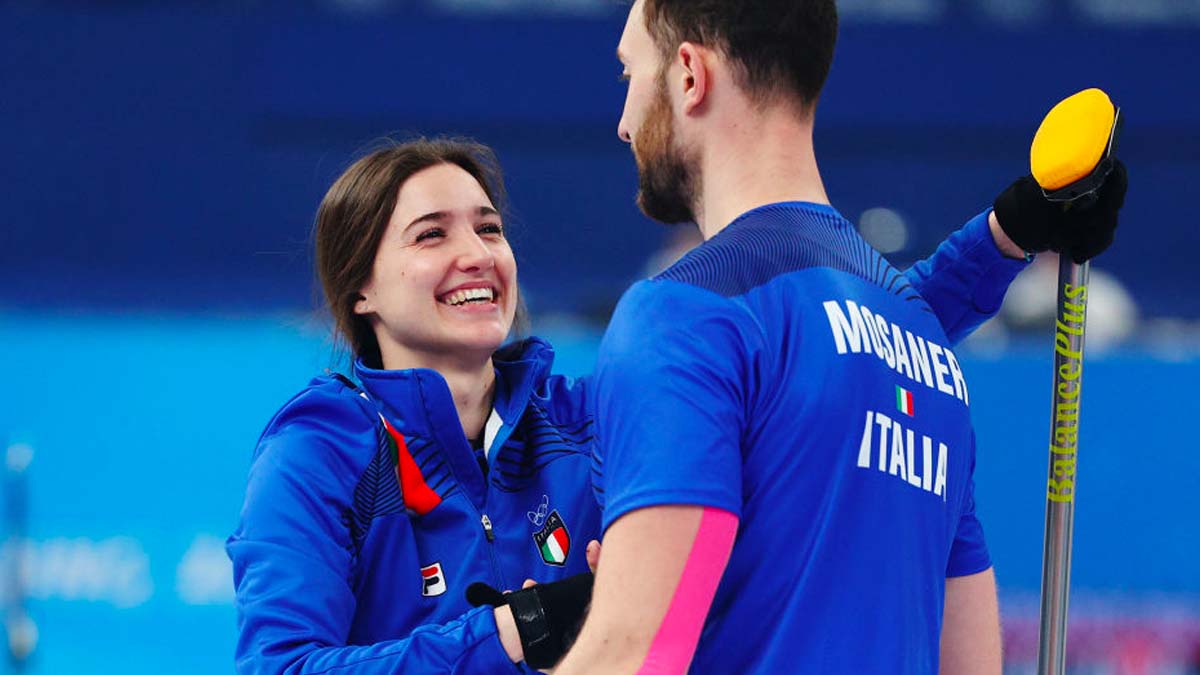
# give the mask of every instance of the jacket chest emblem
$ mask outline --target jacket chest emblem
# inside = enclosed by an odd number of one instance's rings
[[[535,527],[541,527],[545,521],[549,513],[549,500],[548,495],[543,495],[542,500],[534,510],[527,512],[527,517]]]
[[[447,586],[444,573],[440,562],[435,562],[432,564],[421,568],[421,573],[423,582],[422,595],[428,597],[438,596],[443,594],[447,591]]]
[[[546,564],[558,566],[564,565],[570,549],[570,536],[563,520],[556,510],[550,513],[541,529],[532,535]]]

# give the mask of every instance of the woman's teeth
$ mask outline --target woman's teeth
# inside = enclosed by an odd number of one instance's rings
[[[443,300],[446,304],[457,306],[469,302],[491,302],[494,298],[494,291],[490,288],[473,288],[456,291],[447,295]]]

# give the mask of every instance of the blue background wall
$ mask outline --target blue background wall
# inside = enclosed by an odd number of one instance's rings
[[[661,241],[663,230],[641,218],[632,204],[635,179],[628,149],[614,137],[623,94],[613,53],[623,9],[605,3],[359,2],[352,13],[325,3],[0,2],[0,311],[0,443],[30,446],[28,536],[19,559],[40,639],[30,673],[228,673],[234,633],[229,570],[220,545],[234,524],[253,442],[273,410],[312,375],[338,362],[312,304],[308,228],[322,192],[358,150],[384,134],[456,132],[495,145],[508,172],[522,279],[540,331],[560,346],[560,371],[589,370],[603,313]],[[1074,575],[1077,618],[1150,627],[1162,662],[1180,664],[1189,645],[1200,645],[1198,400],[1200,296],[1190,262],[1198,240],[1189,206],[1200,163],[1200,100],[1189,68],[1200,43],[1200,14],[1188,3],[1141,3],[1143,14],[1112,14],[1113,2],[1008,3],[1029,12],[997,24],[997,2],[843,2],[847,18],[817,127],[818,152],[833,202],[850,218],[881,205],[902,213],[914,236],[893,258],[901,265],[921,256],[1026,168],[1028,142],[1044,111],[1063,95],[1089,85],[1105,86],[1128,114],[1121,150],[1133,181],[1117,245],[1096,264],[1126,283],[1147,319],[1171,320],[1173,343],[1141,339],[1088,361]],[[1029,654],[1028,623],[1039,580],[1050,363],[1050,340],[1038,336],[995,350],[964,353],[980,442],[979,497],[1002,584],[1015,673]]]
[[[212,309],[286,308],[305,304],[312,295],[306,237],[318,200],[355,151],[384,134],[457,132],[474,135],[496,147],[509,173],[525,266],[521,273],[536,309],[564,310],[612,298],[632,277],[661,230],[645,222],[632,206],[633,170],[627,148],[614,137],[623,94],[613,50],[621,28],[620,11],[596,18],[472,17],[398,13],[347,15],[262,3],[239,10],[120,3],[86,12],[16,4],[0,13],[0,122],[7,161],[0,164],[0,182],[8,196],[0,260],[0,301],[21,307],[76,306]],[[1134,178],[1120,244],[1101,263],[1122,277],[1150,315],[1200,316],[1200,295],[1179,291],[1193,286],[1190,182],[1200,164],[1200,99],[1186,83],[1200,28],[1183,26],[1130,28],[1044,21],[1018,29],[952,17],[933,24],[847,24],[819,117],[817,146],[832,199],[852,219],[869,207],[886,206],[904,213],[917,233],[902,259],[922,255],[1027,168],[1027,145],[1045,110],[1066,94],[1092,84],[1105,87],[1127,112],[1122,151]]]

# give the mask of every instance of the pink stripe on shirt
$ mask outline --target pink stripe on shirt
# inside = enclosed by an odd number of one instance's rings
[[[685,566],[667,611],[638,675],[664,675],[687,672],[709,609],[731,552],[738,525],[738,517],[727,511],[706,507],[703,511],[700,524]]]

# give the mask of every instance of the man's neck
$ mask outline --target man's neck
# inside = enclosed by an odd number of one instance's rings
[[[717,133],[711,136],[701,159],[703,181],[696,216],[701,232],[706,240],[718,233],[741,214],[767,204],[788,201],[801,201],[829,204],[817,166],[812,140],[812,119],[800,120],[793,111],[783,106],[773,106],[764,111],[748,111],[736,121],[722,125]]]

